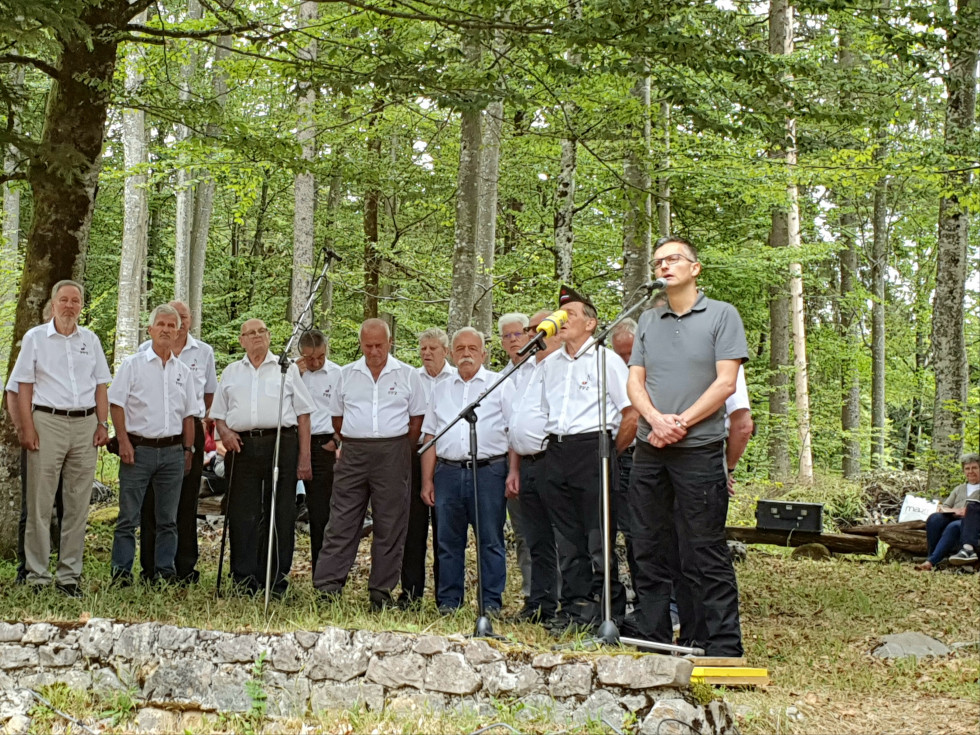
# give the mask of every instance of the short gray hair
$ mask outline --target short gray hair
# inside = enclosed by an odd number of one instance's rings
[[[358,333],[359,340],[362,338],[365,327],[372,326],[383,326],[386,337],[390,342],[391,336],[391,332],[390,327],[386,321],[378,318],[372,318],[364,321],[360,326]]]
[[[455,332],[452,337],[452,344],[454,344],[458,337],[464,334],[474,334],[480,339],[481,349],[485,349],[485,339],[483,334],[478,330],[471,326],[464,326]]]
[[[498,320],[498,333],[502,331],[504,325],[512,323],[520,323],[523,329],[529,325],[529,320],[528,316],[522,313],[513,312],[503,314]]]
[[[76,281],[69,279],[64,279],[55,283],[51,291],[51,299],[53,300],[61,289],[65,287],[73,287],[77,289],[83,301],[85,292],[82,284]]]
[[[176,317],[178,329],[181,325],[181,319],[179,313],[174,307],[167,303],[161,304],[154,308],[150,315],[148,324],[150,326],[154,326],[158,317],[163,315]]]
[[[960,464],[963,468],[965,465],[975,463],[980,464],[980,454],[976,453],[964,453],[960,458]]]
[[[434,327],[425,330],[419,334],[418,338],[419,344],[426,340],[435,340],[439,342],[445,350],[449,350],[450,346],[449,339],[445,331],[438,327]]]
[[[299,350],[305,349],[317,349],[326,345],[326,338],[322,331],[316,329],[312,329],[303,332],[298,341]]]
[[[626,318],[616,325],[612,331],[611,337],[615,337],[621,334],[625,334],[636,335],[637,322],[631,318]]]

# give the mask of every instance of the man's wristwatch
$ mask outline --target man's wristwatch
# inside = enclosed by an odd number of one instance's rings
[[[192,445],[188,446],[183,446],[182,448],[185,453],[189,453],[193,455],[195,452],[195,447]]]
[[[100,421],[99,420],[98,425],[108,430],[109,426],[109,424],[107,420],[105,421]]]
[[[727,470],[728,474],[730,475],[734,473],[736,468],[734,467],[728,467]]]

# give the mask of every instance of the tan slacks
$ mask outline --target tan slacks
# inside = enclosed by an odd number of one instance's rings
[[[59,560],[55,576],[58,584],[77,584],[81,575],[86,527],[98,451],[92,442],[98,422],[95,414],[83,417],[66,417],[35,411],[33,417],[39,440],[39,450],[27,452],[27,502],[28,516],[25,534],[25,553],[28,584],[48,584],[52,577],[49,570],[50,552],[49,526],[59,479],[63,478],[64,515],[62,521]]]

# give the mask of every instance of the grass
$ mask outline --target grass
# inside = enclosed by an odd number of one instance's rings
[[[948,643],[980,640],[976,576],[914,572],[909,564],[887,563],[875,558],[840,557],[824,562],[790,559],[788,550],[754,547],[738,569],[743,633],[749,666],[767,667],[773,683],[764,690],[714,690],[736,708],[741,733],[844,733],[889,732],[977,733],[980,728],[980,652],[969,648],[942,659],[883,661],[869,655],[883,634],[918,630]],[[214,596],[220,528],[202,532],[201,584],[190,588],[110,587],[108,562],[112,536],[113,513],[106,509],[92,515],[86,549],[83,600],[69,600],[52,591],[37,595],[13,584],[14,564],[0,562],[0,620],[74,621],[96,616],[134,622],[150,620],[186,626],[246,632],[280,632],[328,626],[434,634],[471,633],[476,619],[472,606],[449,617],[439,616],[430,598],[419,610],[369,613],[367,595],[367,545],[364,541],[344,598],[327,606],[319,605],[310,582],[308,537],[298,533],[292,585],[286,599],[271,604],[269,618],[263,616],[262,599]],[[524,732],[611,732],[602,722],[574,727],[541,719],[529,719],[518,702],[494,701],[492,712],[432,712],[409,709],[335,712],[308,719],[307,726],[338,733],[468,732],[501,721]],[[130,731],[137,703],[133,691],[102,700],[96,692],[73,692],[53,689],[52,704],[76,716],[106,721],[108,730]],[[556,644],[539,626],[493,623],[513,655],[527,658]],[[253,713],[207,719],[196,731],[258,731],[263,723],[261,690],[256,686]],[[520,575],[512,575],[505,598],[505,614],[518,611]],[[49,731],[58,717],[39,707],[34,730]],[[299,732],[302,722],[279,722],[279,732]],[[787,718],[788,707],[795,707],[803,720]],[[746,487],[741,494],[750,498],[755,494]]]

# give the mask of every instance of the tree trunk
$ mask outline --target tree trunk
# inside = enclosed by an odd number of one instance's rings
[[[648,166],[651,133],[650,114],[650,78],[646,74],[646,61],[641,61],[642,72],[630,90],[638,111],[639,123],[628,125],[628,142],[629,148],[624,166],[624,175],[626,210],[624,215],[623,238],[623,307],[627,308],[646,295],[639,290],[650,278],[652,202],[650,192],[651,181]]]
[[[947,31],[949,68],[946,78],[947,99],[945,145],[948,162],[944,193],[940,201],[937,249],[938,253],[932,327],[933,364],[936,384],[932,441],[933,460],[930,465],[928,487],[944,487],[952,480],[957,455],[962,449],[968,378],[964,329],[964,306],[968,239],[969,209],[959,199],[969,194],[972,181],[972,170],[977,167],[976,130],[977,61],[980,46],[980,0],[958,0],[955,20]]]
[[[798,547],[806,544],[817,543],[824,545],[830,552],[875,555],[878,551],[878,541],[877,537],[846,534],[817,533],[796,531],[759,529],[754,527],[728,526],[726,530],[726,537],[730,540],[740,541],[747,544],[767,544],[791,547]]]
[[[176,202],[174,299],[188,303],[190,297],[191,247],[191,235],[193,226],[195,189],[193,182],[194,174],[190,169],[181,166],[176,173],[177,182],[175,194]],[[188,49],[188,61],[181,66],[179,80],[179,97],[184,103],[191,99],[190,87],[197,70],[198,54],[196,47],[192,46]],[[186,17],[191,20],[200,20],[203,16],[203,10],[199,0],[188,0]],[[179,123],[176,127],[176,136],[178,143],[191,137],[190,127]]]
[[[325,206],[324,251],[333,251],[334,237],[337,227],[337,211],[340,207],[343,180],[341,174],[334,174],[331,178]],[[333,281],[328,277],[325,281],[321,297],[319,319],[314,323],[318,323],[325,337],[328,357],[330,353],[330,340],[332,328],[333,296]],[[331,264],[331,270],[336,267],[336,263]]]
[[[376,124],[381,107],[379,103],[369,125],[372,130],[372,136],[368,141],[368,148],[376,172],[369,183],[370,189],[365,193],[363,225],[365,241],[364,300],[364,319],[379,318],[379,298],[382,261],[377,248],[379,235],[378,226],[379,209],[381,192],[376,170],[380,163],[381,141],[373,129]]]
[[[5,366],[8,356],[7,345],[11,344],[7,332],[13,327],[13,318],[16,306],[17,277],[21,269],[19,249],[20,237],[20,188],[6,181],[2,186],[3,198],[3,206],[2,243],[0,251],[0,298],[4,304],[3,335],[0,339],[0,360]],[[15,145],[11,144],[5,152],[3,160],[3,174],[10,175],[17,169],[19,152]],[[8,110],[8,127],[15,135],[21,131],[20,110],[10,106]],[[22,66],[16,66],[11,69],[10,84],[13,89],[22,88],[26,73]]]
[[[560,282],[571,284],[573,269],[575,194],[577,159],[577,139],[573,124],[578,108],[573,101],[561,104],[566,132],[561,140],[561,151],[555,198],[554,231],[556,263],[556,279]],[[582,0],[568,0],[568,15],[572,21],[582,20]],[[581,64],[580,54],[568,51],[565,55],[568,66],[577,67]]]
[[[671,164],[670,154],[671,150],[671,107],[669,102],[663,100],[660,105],[664,152],[661,168],[661,175],[658,179],[658,186],[657,205],[659,238],[671,235],[671,193],[670,180],[667,174]]]
[[[885,281],[888,264],[889,240],[887,214],[888,178],[883,174],[877,181],[874,188],[872,224],[872,254],[870,268],[872,300],[871,310],[872,400],[872,416],[871,465],[875,468],[883,468],[886,429],[885,388],[886,351],[885,332],[885,306],[886,298]],[[883,125],[877,133],[877,145],[872,158],[879,164],[883,162],[886,155],[887,133]]]
[[[145,167],[148,163],[148,154],[144,111],[136,109],[123,109],[122,114],[124,160],[125,170],[123,213],[124,217],[118,281],[118,297],[113,364],[115,369],[127,357],[135,353],[140,343],[140,320],[148,243],[149,214]],[[128,95],[135,97],[143,83],[143,55],[141,46],[134,44],[129,47],[126,57],[126,74],[125,87]],[[135,18],[136,23],[144,24],[147,16],[145,11]]]
[[[472,318],[478,270],[476,245],[479,207],[482,133],[481,110],[475,107],[467,107],[462,112],[460,139],[460,153],[457,183],[456,218],[454,233],[453,267],[448,322],[448,329],[450,336],[461,327],[469,325]],[[479,66],[482,56],[481,50],[476,40],[468,37],[464,41],[464,53],[469,64]]]
[[[294,177],[293,252],[290,321],[295,322],[302,317],[308,325],[313,323],[313,314],[307,316],[302,313],[309,296],[313,277],[315,226],[315,180],[313,172],[305,169]],[[303,80],[299,87],[298,113],[299,121],[297,138],[301,148],[301,157],[305,166],[312,166],[315,156],[315,118],[316,88]],[[319,3],[306,0],[299,6],[299,25],[304,28],[317,18]],[[312,38],[306,47],[299,50],[300,61],[313,62],[317,55],[317,42]]]

